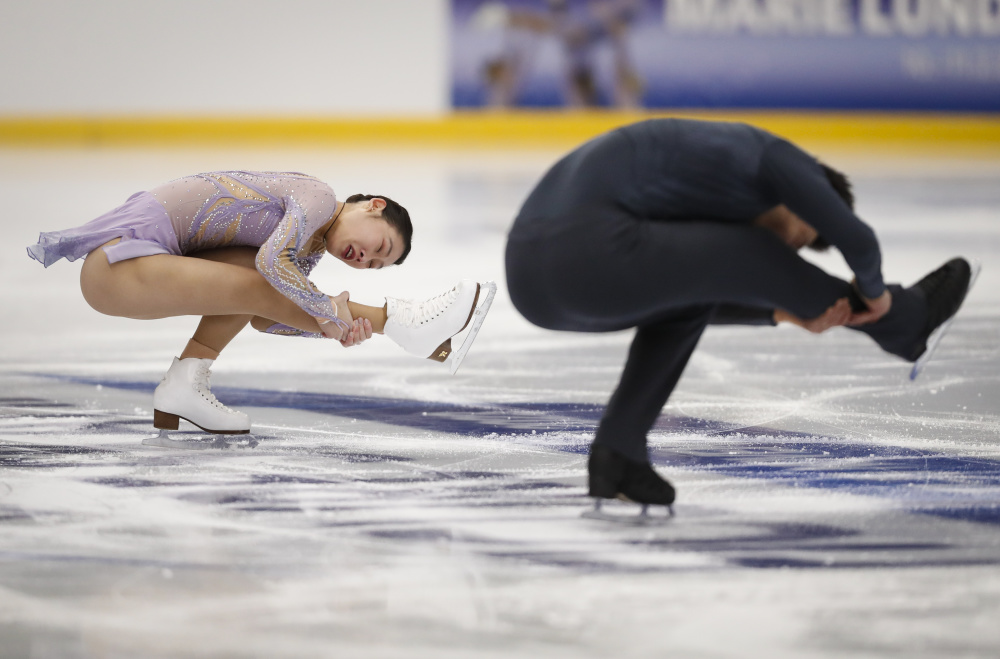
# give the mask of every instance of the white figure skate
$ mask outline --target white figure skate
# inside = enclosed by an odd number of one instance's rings
[[[247,414],[230,409],[217,400],[209,387],[210,370],[213,360],[189,358],[183,360],[175,358],[170,368],[154,393],[154,427],[161,430],[160,439],[167,437],[166,431],[179,429],[179,420],[183,418],[206,432],[218,435],[237,435],[249,433],[251,423]]]
[[[449,366],[450,371],[453,375],[460,366],[480,329],[496,293],[496,284],[492,282],[479,283],[471,280],[463,280],[447,292],[421,302],[386,297],[387,319],[383,333],[410,354],[442,362]],[[460,347],[453,351],[451,339],[471,325],[469,331]]]

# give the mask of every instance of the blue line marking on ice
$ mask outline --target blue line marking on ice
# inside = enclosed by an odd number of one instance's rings
[[[727,440],[724,446],[707,443],[704,448],[652,446],[649,453],[653,464],[707,471],[731,477],[761,479],[797,487],[824,489],[905,502],[913,512],[990,525],[1000,525],[1000,503],[994,494],[1000,487],[1000,461],[983,458],[973,459],[895,446],[840,441],[835,437],[757,427],[733,427],[722,422],[690,417],[661,416],[654,429],[658,431],[702,433]],[[603,410],[602,405],[566,403],[513,403],[464,405],[403,399],[310,392],[275,391],[219,386],[213,390],[224,403],[238,407],[267,407],[302,410],[353,419],[370,420],[414,429],[476,437],[519,436],[534,431],[542,442],[548,436],[566,433],[593,433]],[[32,374],[68,382],[152,393],[156,383],[91,377]],[[589,442],[545,443],[549,449],[585,455]],[[934,488],[933,496],[927,496],[926,488]],[[942,497],[952,502],[942,508]]]

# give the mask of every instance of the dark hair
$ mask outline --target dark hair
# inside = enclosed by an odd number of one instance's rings
[[[841,199],[847,204],[849,208],[853,211],[854,207],[854,196],[852,190],[852,186],[848,178],[841,172],[821,162],[820,165],[828,181]],[[830,243],[821,235],[817,235],[816,239],[812,243],[808,245],[809,248],[818,251],[825,251],[830,247]]]
[[[846,175],[836,170],[821,162],[820,165],[824,172],[828,181],[837,193],[852,211],[854,208],[854,196],[852,192],[852,186]]]
[[[820,235],[818,235],[811,243],[807,245],[808,248],[818,252],[822,252],[828,250],[830,246],[831,246],[829,242]]]
[[[402,238],[404,243],[404,248],[400,257],[396,260],[395,265],[401,265],[411,250],[411,244],[413,229],[408,211],[402,205],[383,195],[376,195],[354,194],[346,199],[344,203],[354,203],[371,200],[377,198],[384,200],[386,205],[382,212],[382,217],[391,227],[395,228]]]

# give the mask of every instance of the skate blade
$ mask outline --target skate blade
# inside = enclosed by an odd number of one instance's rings
[[[653,526],[666,524],[672,520],[674,514],[672,505],[664,506],[667,511],[666,515],[653,514],[649,512],[649,505],[642,505],[640,512],[632,514],[604,512],[599,502],[595,501],[595,507],[580,514],[582,518],[634,526]]]
[[[927,342],[927,346],[924,352],[913,365],[909,377],[911,381],[915,380],[920,374],[931,359],[942,339],[945,335],[967,299],[969,293],[972,289],[982,268],[980,262],[971,260],[970,265],[971,271],[970,280],[966,292],[966,297],[962,304],[956,312],[936,329],[932,333],[929,337]]]
[[[484,289],[487,293],[475,310],[469,331],[460,347],[452,352],[445,362],[449,367],[451,374],[455,374],[462,363],[478,333],[490,308],[497,290],[496,282],[489,281],[481,284],[481,293]]]
[[[170,437],[167,430],[160,430],[159,436],[142,439],[141,444],[145,446],[170,449],[194,450],[227,449],[235,445],[252,449],[258,445],[258,441],[249,435],[242,435],[243,439],[238,443],[221,435],[207,436],[202,435],[198,438],[175,439]]]
[[[179,421],[182,419],[198,428],[205,433],[213,435],[246,435],[250,432],[249,428],[245,430],[215,430],[204,427],[187,418],[177,414],[167,413],[154,409],[154,428],[162,432],[171,431],[178,431],[179,427]]]

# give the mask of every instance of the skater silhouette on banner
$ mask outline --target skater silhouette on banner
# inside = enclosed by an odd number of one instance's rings
[[[606,105],[622,108],[641,107],[642,83],[629,51],[629,32],[638,8],[638,0],[590,0],[574,3],[569,0],[545,0],[536,6],[490,1],[479,6],[470,21],[473,28],[482,32],[500,32],[502,36],[498,54],[487,59],[480,71],[488,93],[487,104],[494,107],[513,107],[517,105],[520,88],[525,77],[531,74],[542,40],[551,39],[558,42],[561,60],[561,85],[565,105],[573,107],[590,107]],[[598,81],[598,60],[602,48],[610,51],[612,75],[609,91],[602,93]]]

